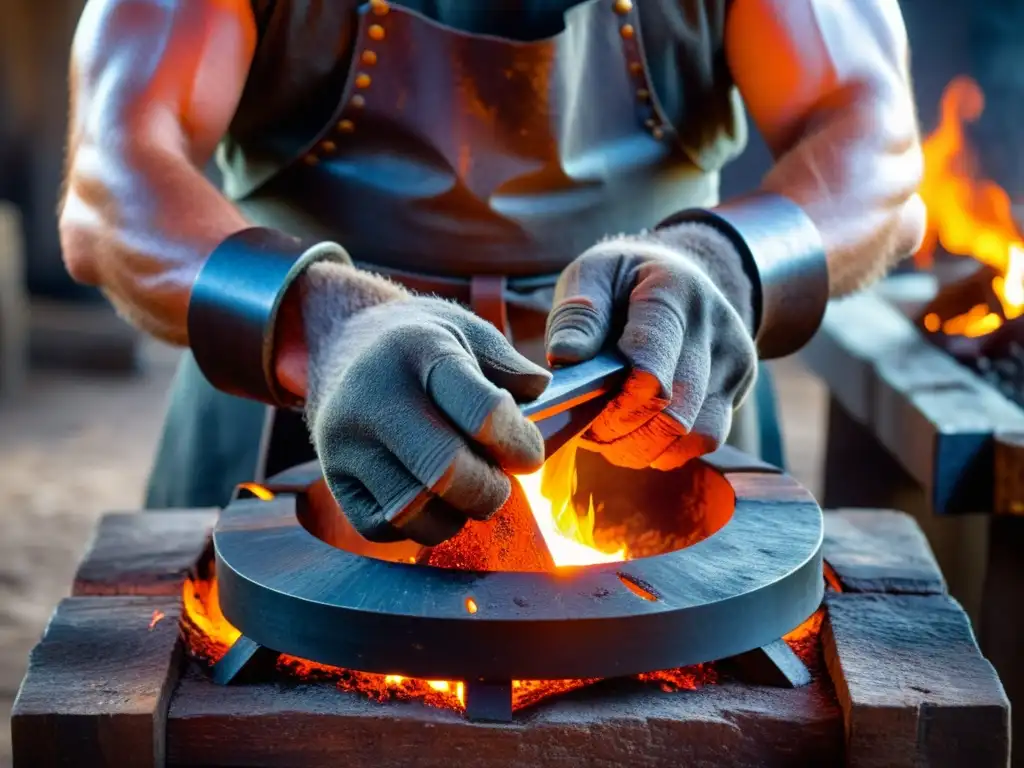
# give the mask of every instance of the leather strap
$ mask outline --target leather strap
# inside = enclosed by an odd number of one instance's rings
[[[470,309],[478,316],[492,324],[511,342],[512,337],[505,297],[507,278],[503,276],[473,276],[470,280]]]

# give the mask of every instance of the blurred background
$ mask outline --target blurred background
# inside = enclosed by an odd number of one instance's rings
[[[83,4],[81,0],[3,0],[3,20],[0,24],[0,767],[10,763],[7,717],[29,653],[56,602],[64,595],[97,516],[106,511],[138,508],[162,416],[164,396],[173,370],[175,352],[142,339],[117,319],[96,292],[73,285],[62,267],[55,217],[63,156],[68,48]],[[1006,188],[1014,200],[1024,201],[1024,156],[1019,152],[1024,96],[1024,0],[902,0],[912,47],[912,66],[923,131],[934,128],[941,91],[954,76],[968,74],[980,84],[987,98],[986,112],[970,132],[987,176]],[[822,387],[793,360],[776,365],[789,469],[813,490],[819,489],[826,397]],[[770,162],[766,150],[755,135],[745,156],[726,171],[723,196],[753,188]]]

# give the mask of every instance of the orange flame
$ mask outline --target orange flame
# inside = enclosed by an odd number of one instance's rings
[[[591,497],[586,515],[582,517],[577,514],[572,501],[576,488],[576,444],[570,443],[547,460],[542,468],[533,474],[517,477],[552,559],[558,567],[577,566],[623,561],[627,555],[626,547],[622,546],[613,552],[604,552],[597,547],[594,541],[595,511]]]
[[[921,269],[931,267],[936,246],[941,245],[949,253],[973,258],[997,271],[992,286],[1001,307],[979,305],[954,318],[941,318],[931,313],[923,319],[928,331],[973,337],[985,335],[1024,313],[1024,241],[1013,218],[1009,194],[993,181],[977,178],[975,157],[964,135],[964,124],[976,121],[984,110],[984,96],[978,85],[968,77],[955,78],[947,87],[941,101],[939,126],[922,144],[925,168],[920,193],[928,211],[928,229],[922,246],[914,258]]]

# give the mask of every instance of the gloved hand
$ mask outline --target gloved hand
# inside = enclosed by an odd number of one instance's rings
[[[673,469],[720,446],[730,431],[733,410],[741,404],[756,378],[757,355],[752,337],[752,288],[738,253],[725,237],[706,225],[687,223],[663,230],[606,240],[586,251],[563,272],[556,287],[554,308],[549,315],[546,340],[548,360],[555,366],[585,361],[613,342],[634,368],[621,393],[599,417],[583,437],[582,447],[602,453],[610,462],[628,468]]]
[[[369,540],[384,541],[408,538],[429,547],[451,537],[470,519],[487,519],[502,506],[512,491],[508,474],[536,471],[544,461],[543,439],[536,427],[521,415],[515,399],[534,400],[547,386],[551,374],[521,356],[495,328],[452,302],[412,295],[389,281],[346,266],[317,263],[304,275],[302,304],[309,357],[306,414],[327,483],[354,528]]]

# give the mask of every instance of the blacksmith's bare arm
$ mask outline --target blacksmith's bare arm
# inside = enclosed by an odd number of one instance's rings
[[[917,248],[924,234],[925,208],[916,193],[923,169],[916,114],[908,68],[908,40],[897,0],[858,0],[849,3],[830,0],[734,0],[727,17],[726,46],[728,63],[750,114],[776,157],[776,165],[762,182],[764,190],[781,194],[799,204],[819,228],[827,254],[831,296],[840,296],[864,286]]]
[[[65,262],[72,276],[82,283],[100,286],[113,303],[137,325],[165,342],[187,345],[186,317],[191,285],[205,257],[227,236],[248,226],[244,218],[201,173],[228,127],[242,93],[254,49],[256,32],[249,0],[89,0],[73,43],[70,77],[71,108],[65,191],[60,212],[60,230]]]

